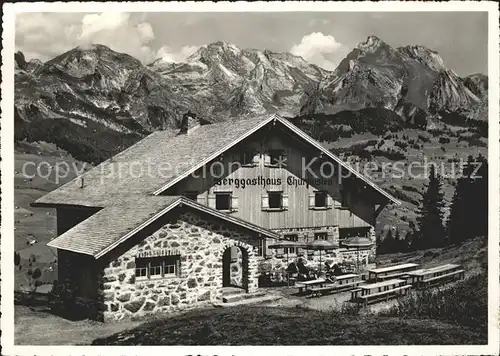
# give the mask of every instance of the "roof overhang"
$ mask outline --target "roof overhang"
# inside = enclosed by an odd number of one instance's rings
[[[235,217],[225,213],[220,212],[212,208],[203,205],[184,197],[180,197],[171,203],[139,225],[135,228],[124,235],[114,242],[98,252],[94,254],[73,249],[66,246],[62,247],[57,245],[57,238],[48,243],[47,246],[59,249],[70,251],[77,253],[89,255],[97,259],[102,257],[133,236],[175,208],[178,207],[186,206],[220,219],[252,231],[259,235],[275,239],[279,239],[279,234],[254,224]],[[134,204],[132,200],[130,204]]]

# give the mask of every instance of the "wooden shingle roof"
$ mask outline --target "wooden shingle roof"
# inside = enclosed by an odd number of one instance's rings
[[[88,255],[98,258],[104,255],[151,223],[178,206],[183,205],[222,220],[270,238],[279,238],[277,234],[271,231],[240,219],[199,204],[184,197],[176,196],[148,196],[134,199],[132,204],[126,201],[120,201],[106,207],[49,242],[48,246],[60,249]]]
[[[401,204],[398,200],[343,161],[287,120],[274,114],[242,119],[235,119],[223,122],[200,126],[187,134],[173,135],[171,131],[160,131],[156,132],[96,167],[57,189],[38,199],[32,206],[51,206],[68,205],[102,207],[114,204],[116,200],[136,196],[158,195],[209,162],[272,121],[280,122],[285,128],[313,146],[386,198],[396,204]]]
[[[274,115],[264,115],[246,119],[238,119],[198,127],[188,134],[172,136],[171,131],[157,131],[117,155],[55,190],[36,200],[33,206],[48,206],[65,205],[94,206],[103,207],[113,203],[118,198],[133,195],[150,195],[159,188],[173,180],[201,162],[217,157],[220,151],[231,147],[236,142],[249,135],[271,120]]]

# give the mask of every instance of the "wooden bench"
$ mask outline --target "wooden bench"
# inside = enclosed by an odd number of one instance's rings
[[[383,301],[387,301],[392,298],[401,296],[406,294],[408,290],[412,288],[412,285],[405,285],[403,286],[388,290],[366,295],[359,296],[353,301],[361,301],[365,306],[371,303],[376,302]]]
[[[406,279],[408,276],[407,272],[398,272],[400,273],[395,273],[388,275],[377,276],[377,280],[378,280],[382,281],[397,278]]]
[[[367,283],[364,281],[357,281],[353,282],[344,284],[330,284],[325,286],[313,288],[310,289],[311,293],[311,297],[319,297],[322,295],[333,292],[338,292],[343,291],[350,290],[357,287],[361,284]]]

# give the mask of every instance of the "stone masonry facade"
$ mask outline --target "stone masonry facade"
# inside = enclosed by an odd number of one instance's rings
[[[369,249],[361,249],[358,251],[354,248],[339,248],[332,251],[322,251],[320,256],[320,251],[304,251],[300,254],[289,254],[287,262],[287,256],[283,253],[279,253],[275,250],[271,250],[271,255],[265,259],[261,259],[259,263],[259,269],[263,271],[270,269],[274,271],[286,268],[290,262],[298,260],[298,258],[303,258],[306,265],[318,269],[320,262],[324,264],[327,260],[331,265],[348,262],[354,264],[359,258],[359,267],[361,271],[375,267],[376,247],[376,237],[374,227],[370,227],[368,237],[374,245]],[[314,231],[306,230],[297,232],[295,229],[280,229],[275,232],[285,235],[292,233],[297,233],[299,238],[299,242],[303,242],[306,235],[310,240],[314,235]],[[320,230],[327,232],[328,240],[335,244],[339,244],[339,228],[335,226]]]
[[[228,223],[209,217],[203,218],[199,214],[183,210],[176,219],[170,219],[167,223],[160,222],[158,229],[127,250],[116,255],[105,261],[105,265],[91,263],[93,258],[75,253],[60,251],[59,262],[59,280],[72,290],[76,290],[78,295],[74,302],[86,310],[89,317],[100,320],[109,321],[152,314],[164,313],[201,307],[222,302],[224,252],[233,247],[238,247],[235,258],[228,266],[231,285],[240,285],[249,293],[257,291],[260,272],[267,270],[282,270],[299,257],[303,258],[308,266],[319,267],[319,251],[305,253],[300,256],[290,254],[288,262],[285,255],[277,255],[275,250],[265,258],[257,256],[259,238],[255,232],[245,231]],[[180,256],[179,270],[176,276],[150,279],[136,278],[136,257],[146,253],[154,253],[160,250],[167,251]],[[349,261],[353,262],[357,257],[357,250],[340,248],[329,252],[322,251],[321,260],[323,264],[327,261],[331,264]],[[372,266],[375,249],[359,251],[360,267],[364,269]],[[328,235],[338,241],[338,228],[334,228]],[[370,239],[375,240],[374,228],[370,232]]]
[[[258,273],[256,251],[258,238],[250,233],[231,228],[222,222],[209,219],[203,219],[192,213],[188,212],[181,214],[177,222],[164,225],[137,245],[109,263],[103,270],[102,287],[99,291],[103,305],[103,320],[118,320],[122,318],[182,310],[208,305],[222,300],[222,269],[224,250],[236,245],[247,258],[245,263],[242,283],[248,292],[254,292],[258,287]],[[175,277],[141,280],[135,276],[135,256],[144,252],[158,250],[159,248],[174,251],[180,255],[180,273]]]

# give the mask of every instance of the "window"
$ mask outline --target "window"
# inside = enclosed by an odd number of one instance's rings
[[[179,271],[180,263],[180,255],[175,255],[173,256],[156,257],[146,258],[136,258],[135,262],[136,264],[136,278],[141,279],[146,279],[167,277],[174,276],[178,275]]]
[[[148,272],[148,268],[147,264],[141,263],[145,261],[138,260],[137,262],[136,260],[136,277],[147,277],[148,275],[147,270]]]
[[[160,260],[154,260],[156,261],[151,261],[149,267],[149,273],[151,277],[156,276],[161,276],[162,274],[162,261]]]
[[[320,240],[325,240],[329,239],[327,237],[327,233],[325,232],[318,232],[320,233],[315,233],[314,235],[314,239],[315,241]]]
[[[283,236],[285,239],[291,241],[298,242],[298,235],[296,234],[291,234]],[[295,246],[290,248],[284,248],[284,253],[294,254],[297,253]]]
[[[326,192],[320,191],[319,192],[315,192],[315,207],[318,208],[326,208],[327,206],[327,196]]]
[[[282,201],[283,193],[281,192],[268,192],[269,206],[270,209],[282,209]]]
[[[231,193],[216,193],[215,196],[215,206],[216,210],[229,211],[231,210]]]
[[[254,162],[254,157],[255,153],[251,151],[244,151],[246,152],[242,152],[240,157],[240,161],[242,165],[252,165],[256,162]]]
[[[280,166],[284,164],[285,162],[284,151],[282,150],[269,150],[270,164],[270,165],[275,166]]]
[[[186,191],[184,194],[185,197],[191,200],[196,201],[197,201],[198,193],[199,192],[193,191]]]

